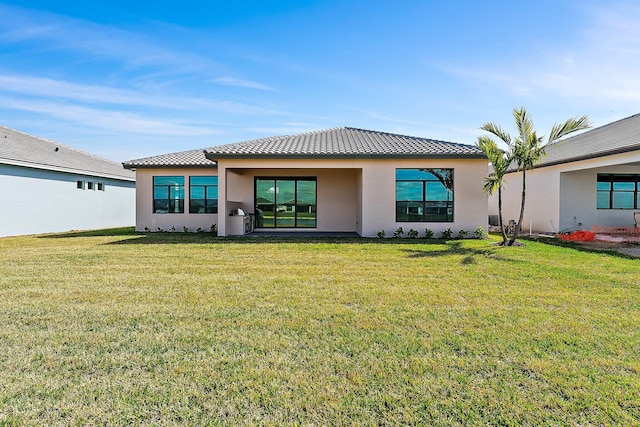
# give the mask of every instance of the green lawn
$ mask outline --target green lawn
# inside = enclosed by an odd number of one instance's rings
[[[0,239],[0,425],[210,425],[418,425],[640,425],[640,260],[535,242],[522,247],[498,248],[487,241],[345,240],[217,239],[208,234],[171,234],[139,235],[127,230]]]

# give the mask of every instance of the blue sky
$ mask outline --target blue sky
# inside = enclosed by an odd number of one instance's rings
[[[482,124],[492,120],[512,130],[512,108],[526,106],[540,132],[547,133],[553,123],[586,113],[596,127],[640,112],[640,2],[564,0],[527,2],[499,1],[368,1],[354,0],[134,2],[130,1],[32,1],[0,4],[0,124],[118,161],[257,138],[343,126],[350,126],[474,144]]]

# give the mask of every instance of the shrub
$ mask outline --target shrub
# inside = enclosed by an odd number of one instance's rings
[[[440,238],[443,239],[447,240],[452,238],[453,232],[451,228],[452,227],[450,227],[445,230],[441,231],[441,233]]]
[[[408,237],[414,239],[418,237],[419,233],[418,231],[412,228],[407,232]]]
[[[205,230],[201,227],[198,227],[196,231],[198,233],[203,233],[204,231]]]
[[[488,236],[487,235],[483,227],[480,226],[473,232],[472,237],[475,239],[482,240],[486,238]]]
[[[213,233],[217,233],[217,223],[213,223],[210,228],[210,232]]]
[[[183,232],[187,233],[188,231],[189,233],[189,228],[187,226],[183,226]]]
[[[471,233],[468,231],[464,230],[460,230],[457,235],[457,239],[464,239]]]
[[[395,238],[400,238],[403,236],[404,232],[403,228],[401,227],[399,227],[394,231],[393,236]]]
[[[434,233],[433,230],[429,229],[430,228],[425,228],[424,237],[426,239],[432,239],[434,237]]]
[[[379,231],[378,231],[376,235],[377,235],[377,238],[381,239],[385,238],[386,234],[385,230],[383,229]]]

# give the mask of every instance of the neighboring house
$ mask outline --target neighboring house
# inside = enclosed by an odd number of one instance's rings
[[[61,144],[32,136],[0,126],[0,185],[2,189],[2,201],[5,207],[0,215],[0,236],[7,236],[66,231],[95,229],[135,225],[135,174],[125,169],[119,164],[91,155]]]
[[[546,149],[546,155],[534,169],[526,172],[526,200],[523,227],[523,232],[554,232],[577,228],[579,223],[584,230],[594,226],[607,227],[634,227],[634,210],[640,210],[640,114],[638,114],[586,132],[550,145]],[[503,192],[503,215],[506,224],[510,220],[517,220],[520,208],[522,185],[521,172],[512,171],[506,175],[507,184]],[[490,198],[490,214],[497,215],[497,196]]]
[[[372,238],[383,229],[389,237],[397,227],[403,227],[405,233],[412,228],[423,234],[426,227],[437,233],[451,227],[454,233],[460,230],[472,231],[479,227],[487,227],[487,201],[481,190],[487,167],[487,159],[475,146],[352,128],[335,128],[289,136],[272,137],[213,147],[207,150],[195,150],[128,161],[122,164],[127,168],[136,170],[137,194],[137,230],[210,230],[215,223],[220,236],[244,234],[254,226],[259,230],[286,231],[349,232]],[[250,215],[229,215],[243,212]]]

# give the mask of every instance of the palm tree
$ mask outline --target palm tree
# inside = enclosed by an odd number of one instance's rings
[[[561,124],[554,124],[548,138],[539,137],[534,129],[533,123],[524,107],[512,110],[518,135],[514,140],[497,125],[489,122],[480,128],[493,134],[506,143],[513,155],[513,160],[518,170],[522,171],[522,185],[521,206],[519,218],[508,244],[510,246],[514,244],[520,232],[525,209],[526,187],[526,171],[533,169],[545,153],[545,147],[574,132],[586,129],[591,126],[587,116],[572,118]]]
[[[504,176],[509,166],[512,161],[512,157],[510,153],[499,149],[495,141],[489,137],[485,136],[478,137],[477,145],[488,158],[492,166],[493,170],[484,180],[483,191],[486,195],[491,195],[497,191],[498,195],[498,207],[499,225],[502,237],[501,245],[504,246],[507,244],[507,237],[506,230],[504,226],[502,211],[502,190],[506,183]]]

